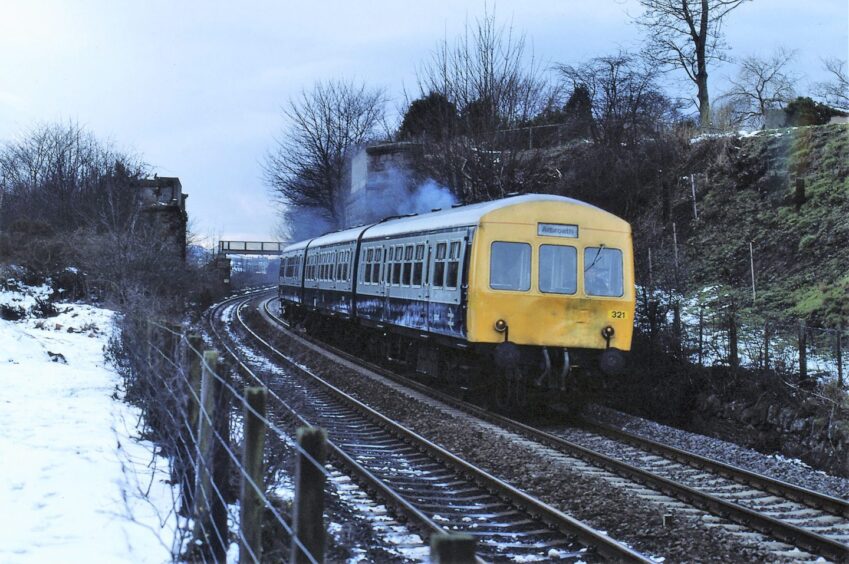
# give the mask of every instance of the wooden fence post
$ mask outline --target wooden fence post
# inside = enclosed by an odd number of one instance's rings
[[[214,351],[204,351],[203,358],[201,385],[201,398],[198,421],[197,481],[194,496],[195,504],[194,509],[195,524],[193,533],[195,539],[202,542],[202,550],[207,554],[213,542],[212,501],[215,495],[212,482],[213,448],[214,441],[213,432],[215,417],[216,400],[219,384],[213,371],[217,368],[218,353]]]
[[[324,429],[309,427],[300,427],[297,432],[297,440],[301,450],[298,454],[296,465],[296,482],[295,503],[293,511],[294,536],[292,544],[292,562],[301,563],[311,562],[305,551],[308,552],[312,559],[321,563],[324,557],[325,537],[325,530],[323,522],[325,474],[322,468],[326,458],[326,435]],[[318,468],[315,463],[322,466]],[[300,541],[300,546],[296,541]]]
[[[249,387],[245,389],[246,404],[244,411],[244,441],[243,460],[244,472],[241,483],[240,500],[240,525],[242,532],[240,547],[239,561],[245,563],[250,561],[261,562],[262,556],[261,536],[263,511],[264,505],[260,495],[264,492],[264,478],[263,457],[265,437],[265,421],[267,392],[265,388]]]
[[[434,534],[430,540],[430,561],[435,564],[471,564],[476,562],[476,544],[475,539],[472,535],[464,534]]]
[[[230,377],[230,365],[225,361],[219,360],[217,367],[217,374],[215,390],[215,407],[213,417],[213,427],[217,436],[213,442],[211,457],[212,462],[211,473],[214,494],[211,500],[210,515],[214,533],[211,538],[211,552],[216,562],[225,562],[229,544],[227,520],[228,520],[227,503],[235,501],[229,483],[229,478],[232,460],[228,451],[230,442],[230,397],[229,390],[219,378],[229,383]]]
[[[807,333],[805,320],[800,320],[799,325],[799,343],[798,347],[799,349],[799,376],[802,381],[807,379]]]
[[[201,396],[201,382],[202,360],[201,353],[203,342],[199,334],[188,335],[185,355],[188,365],[188,371],[186,385],[187,404],[186,409],[187,419],[186,442],[189,455],[183,477],[183,482],[181,486],[183,501],[183,514],[191,514],[194,503],[194,489],[197,477],[195,463],[199,447],[197,432],[199,428],[198,416],[199,412],[199,403]]]

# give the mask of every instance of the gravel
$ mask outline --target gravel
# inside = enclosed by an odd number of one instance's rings
[[[813,469],[801,461],[787,458],[777,454],[766,454],[718,439],[685,431],[600,406],[593,406],[585,411],[589,419],[615,426],[631,433],[710,458],[740,467],[803,487],[843,499],[849,499],[849,479],[829,475],[822,471]]]

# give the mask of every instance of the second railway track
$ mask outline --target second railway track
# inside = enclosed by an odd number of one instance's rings
[[[703,511],[712,515],[713,519],[704,519],[706,526],[726,528],[734,534],[748,536],[755,532],[763,535],[763,546],[778,558],[813,560],[820,556],[833,561],[849,561],[849,505],[847,501],[790,484],[611,428],[559,429],[539,429],[485,410],[382,368],[355,358],[343,351],[321,344],[334,354],[352,362],[356,362],[384,376],[479,418],[531,439],[558,451],[639,483],[675,500],[671,505],[683,513]],[[279,323],[285,323],[270,310],[269,300],[264,303],[265,315]],[[292,334],[292,338],[305,339],[300,335]]]

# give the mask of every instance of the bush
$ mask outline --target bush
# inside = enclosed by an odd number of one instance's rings
[[[786,117],[786,121],[785,125],[789,127],[798,126],[823,125],[828,124],[832,116],[845,116],[849,115],[826,105],[817,102],[808,97],[799,97],[790,102],[784,110]]]

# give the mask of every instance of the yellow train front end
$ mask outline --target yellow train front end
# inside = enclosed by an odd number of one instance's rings
[[[623,352],[631,349],[635,302],[633,250],[631,228],[627,222],[598,208],[566,198],[555,198],[502,207],[482,216],[473,241],[469,265],[467,315],[468,341],[475,343],[500,345],[502,355],[515,359],[521,350],[542,347],[544,354],[543,366],[548,374],[556,356],[566,353],[560,372],[568,371],[570,352],[594,351],[606,373],[621,370],[624,362]]]

